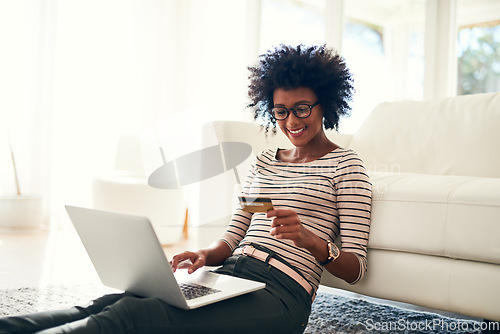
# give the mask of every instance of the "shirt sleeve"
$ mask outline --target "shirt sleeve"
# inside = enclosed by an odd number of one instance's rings
[[[338,214],[340,225],[341,251],[354,253],[359,261],[360,267],[358,278],[351,284],[358,282],[365,274],[367,270],[367,263],[366,258],[371,215],[371,207],[372,189],[370,181],[362,161],[356,153],[349,151],[340,161],[334,177],[334,185],[336,189]]]

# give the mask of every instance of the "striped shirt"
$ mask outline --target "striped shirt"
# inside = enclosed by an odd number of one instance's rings
[[[350,149],[338,148],[316,160],[304,163],[294,163],[279,161],[276,157],[278,149],[267,150],[258,155],[252,164],[242,190],[242,195],[272,197],[273,206],[278,209],[290,209],[296,211],[303,225],[324,240],[340,241],[341,251],[354,253],[360,262],[360,273],[354,284],[362,278],[367,270],[366,261],[367,247],[370,224],[371,200],[371,184],[360,157]],[[233,250],[243,245],[254,243],[264,246],[278,254],[302,274],[316,291],[318,287],[323,268],[310,252],[297,246],[290,240],[277,239],[269,233],[271,220],[267,218],[265,213],[247,213],[238,208],[233,215],[230,223],[222,239]]]

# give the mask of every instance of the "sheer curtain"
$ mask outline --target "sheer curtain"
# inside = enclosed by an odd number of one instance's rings
[[[218,0],[214,1],[200,0],[75,0],[59,1],[28,0],[18,1],[0,1],[0,42],[3,50],[0,55],[0,121],[2,126],[0,141],[0,194],[15,193],[7,136],[7,127],[16,156],[19,178],[23,192],[41,194],[47,201],[47,208],[51,214],[46,226],[56,227],[65,217],[63,203],[91,205],[91,178],[100,171],[113,168],[118,138],[125,133],[138,133],[158,122],[179,114],[185,114],[190,121],[217,119],[246,119],[246,67],[250,58],[244,37],[247,29],[246,1]],[[190,124],[186,122],[177,126],[190,132]]]
[[[51,65],[48,59],[48,51],[51,41],[46,38],[48,25],[42,19],[45,15],[44,11],[47,6],[41,2],[33,1],[1,1],[0,6],[0,166],[0,195],[8,195],[16,193],[14,170],[9,149],[9,143],[13,148],[19,179],[20,190],[22,194],[42,192],[47,186],[46,182],[47,164],[42,162],[42,157],[48,155],[46,141],[48,129],[45,115],[51,96],[51,85],[45,80],[47,72]]]

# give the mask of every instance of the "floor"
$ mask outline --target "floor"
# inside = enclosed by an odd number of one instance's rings
[[[0,289],[6,289],[24,287],[35,287],[62,284],[73,284],[99,282],[98,276],[76,232],[72,226],[67,226],[56,231],[40,230],[0,230]],[[183,240],[176,245],[164,248],[167,255],[172,255],[188,246],[189,241]]]
[[[14,231],[4,230],[0,232],[0,275],[0,288],[5,289],[23,287],[33,287],[56,284],[80,283],[93,282],[99,279],[81,244],[75,231],[69,230],[50,232],[45,230],[27,231]]]

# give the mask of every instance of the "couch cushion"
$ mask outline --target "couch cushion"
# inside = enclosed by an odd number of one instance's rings
[[[500,264],[500,242],[498,238],[500,234],[500,179],[456,176],[443,176],[403,173],[389,173],[371,172],[371,179],[373,186],[372,222],[369,240],[369,248],[392,250],[442,256],[452,258]]]
[[[492,264],[416,254],[372,249],[368,254],[368,272],[364,279],[357,284],[351,285],[325,271],[324,270],[321,283],[346,290],[375,297],[419,305],[426,307],[460,313],[474,317],[500,321],[500,302],[498,286],[500,279],[500,266]],[[435,328],[438,332],[455,333],[454,330],[447,330]],[[455,332],[465,333],[466,329]],[[416,334],[419,331],[407,331]]]
[[[414,101],[383,103],[376,107],[353,137],[350,145],[362,158],[368,169],[378,171],[398,171],[431,174],[500,177],[500,156],[497,145],[500,141],[500,92],[461,96],[435,101]]]

